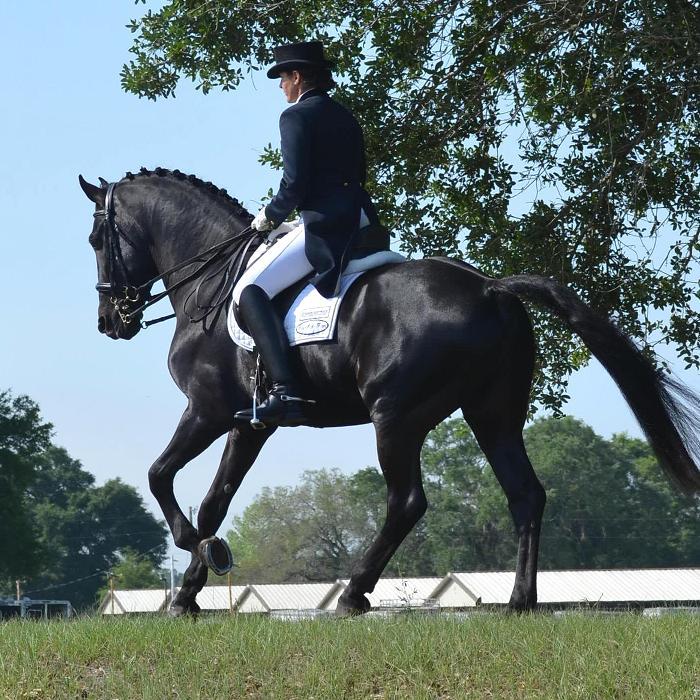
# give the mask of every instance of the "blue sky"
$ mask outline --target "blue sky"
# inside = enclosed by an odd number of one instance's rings
[[[141,166],[178,168],[224,187],[255,213],[262,195],[280,179],[278,174],[256,163],[263,146],[278,142],[277,117],[286,104],[276,83],[260,73],[234,93],[201,94],[183,82],[175,99],[153,102],[122,93],[119,81],[120,66],[127,60],[131,37],[125,25],[145,8],[130,2],[47,1],[41,4],[2,3],[0,13],[4,98],[0,118],[3,151],[0,160],[0,296],[1,301],[0,388],[32,396],[55,427],[55,439],[102,482],[116,475],[137,487],[152,510],[161,515],[147,488],[146,470],[167,443],[186,402],[170,379],[165,362],[173,326],[161,323],[128,342],[111,342],[96,332],[95,258],[88,244],[93,208],[77,185],[78,172],[94,183],[99,176],[113,181]],[[317,430],[302,428],[281,430],[268,444],[231,505],[230,516],[240,513],[262,487],[295,483],[304,469],[334,466],[348,472],[377,462],[372,427],[363,426],[345,429]],[[639,436],[639,429],[612,381],[596,364],[573,377],[567,410],[606,436],[623,431]],[[199,504],[214,474],[222,448],[221,441],[177,476],[176,492],[184,509]],[[679,373],[686,381],[698,387],[696,373]]]

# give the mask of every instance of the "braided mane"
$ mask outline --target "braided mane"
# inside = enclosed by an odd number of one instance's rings
[[[204,192],[211,197],[219,200],[223,200],[232,206],[236,215],[252,220],[252,215],[242,205],[237,199],[232,197],[227,193],[226,189],[220,188],[210,182],[204,181],[192,174],[188,175],[176,169],[174,170],[158,167],[151,171],[144,167],[140,167],[139,173],[135,174],[129,171],[125,175],[125,179],[132,180],[138,177],[148,177],[152,176],[173,178],[179,180],[188,182]]]

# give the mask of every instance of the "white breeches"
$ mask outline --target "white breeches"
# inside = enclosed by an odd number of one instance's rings
[[[263,289],[271,299],[285,289],[312,272],[313,268],[305,256],[305,229],[300,219],[292,225],[284,223],[272,233],[290,231],[280,237],[263,252],[253,254],[250,264],[237,283],[233,291],[233,301],[238,306],[242,290],[248,285],[255,284]],[[363,209],[360,218],[360,228],[369,225],[369,221]]]
[[[238,304],[242,290],[250,284],[255,284],[261,287],[267,294],[270,299],[314,270],[305,255],[305,230],[302,222],[278,239],[258,256],[254,253],[250,264],[237,283],[233,291],[233,301]]]

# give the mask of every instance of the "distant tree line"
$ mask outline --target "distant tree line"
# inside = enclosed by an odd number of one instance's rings
[[[136,489],[116,478],[96,487],[94,477],[64,449],[52,443],[52,425],[41,418],[39,406],[27,396],[15,396],[6,391],[0,394],[0,596],[15,596],[15,581],[20,579],[22,591],[33,598],[69,599],[77,609],[95,604],[99,589],[105,585],[110,571],[117,576],[116,585],[126,587],[123,578],[142,586],[161,584],[156,568],[165,556],[167,529],[146,508]]]
[[[78,609],[94,605],[111,571],[119,588],[155,588],[163,585],[163,572],[157,568],[166,554],[166,527],[147,510],[137,490],[116,478],[96,487],[94,477],[63,449],[52,443],[52,426],[41,418],[38,405],[29,398],[0,391],[0,595],[13,597],[17,578],[29,597],[69,599]],[[700,499],[681,498],[668,483],[645,442],[619,434],[606,441],[586,425],[572,418],[538,420],[525,431],[528,452],[548,495],[542,537],[541,566],[546,569],[700,566]],[[346,576],[381,526],[385,511],[385,485],[381,473],[373,466],[348,475],[331,468],[306,472],[296,487],[265,488],[235,521],[228,535],[237,566],[233,573],[237,582],[327,581]],[[447,571],[513,569],[516,543],[506,499],[465,422],[448,419],[430,434],[422,454],[425,490],[430,504],[428,513],[398,551],[385,573],[399,576],[444,575]]]
[[[684,499],[669,485],[645,442],[619,434],[607,441],[577,419],[539,419],[524,432],[529,455],[548,495],[542,534],[541,567],[545,569],[700,566],[700,499]],[[238,582],[327,581],[346,576],[381,525],[385,514],[385,488],[382,474],[372,466],[351,475],[328,469],[306,472],[297,487],[265,488],[240,517],[236,517],[228,537],[238,565],[234,575]],[[443,575],[449,571],[514,569],[517,544],[505,497],[464,420],[446,420],[431,433],[422,453],[425,489],[430,505],[428,513],[398,551],[385,573],[404,576]]]

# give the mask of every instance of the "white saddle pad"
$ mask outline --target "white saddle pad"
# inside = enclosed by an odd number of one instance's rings
[[[392,251],[381,251],[357,260],[350,261],[341,278],[340,291],[338,296],[326,299],[310,284],[306,285],[294,301],[284,319],[284,326],[291,346],[330,340],[334,337],[340,307],[345,294],[354,282],[366,271],[386,264],[405,262],[405,257]],[[239,328],[235,318],[232,302],[229,308],[227,321],[230,336],[236,344],[250,351],[254,350],[254,340]]]

